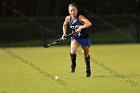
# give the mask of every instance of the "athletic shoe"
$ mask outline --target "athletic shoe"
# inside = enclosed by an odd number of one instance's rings
[[[86,77],[90,77],[91,75],[91,70],[89,69],[90,70],[86,70]]]
[[[75,67],[71,67],[70,70],[71,73],[74,73],[75,71]]]

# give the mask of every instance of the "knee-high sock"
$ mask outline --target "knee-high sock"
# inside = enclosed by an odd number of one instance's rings
[[[86,69],[89,70],[90,70],[90,56],[86,57],[85,57]]]
[[[76,54],[72,54],[70,53],[71,60],[72,64],[71,66],[75,68],[76,66]]]

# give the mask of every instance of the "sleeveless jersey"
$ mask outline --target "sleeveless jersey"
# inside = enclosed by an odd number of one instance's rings
[[[79,20],[79,15],[77,15],[75,23],[74,21],[73,23],[72,16],[70,16],[69,23],[70,27],[73,33],[74,32],[79,28],[79,27],[83,25]],[[73,35],[72,37],[79,38],[88,38],[89,37],[87,33],[86,29],[82,29],[81,32],[80,31],[77,35]]]

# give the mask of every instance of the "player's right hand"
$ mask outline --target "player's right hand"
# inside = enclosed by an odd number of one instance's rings
[[[64,40],[65,40],[67,35],[65,34],[63,34],[61,38]]]

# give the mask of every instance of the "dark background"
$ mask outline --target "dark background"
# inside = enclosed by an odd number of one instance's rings
[[[0,16],[3,17],[9,17],[14,16],[16,15],[11,12],[6,10],[2,5],[2,4],[6,3],[19,10],[28,16],[66,16],[64,15],[68,14],[67,12],[67,7],[69,3],[76,3],[76,4],[81,6],[98,15],[102,15],[119,14],[135,14],[136,12],[136,0],[103,0],[70,0],[1,0],[0,3],[1,3],[0,8]]]
[[[76,3],[78,6],[79,12],[85,16],[92,22],[93,26],[89,29],[92,41],[96,44],[113,43],[139,43],[139,25],[140,20],[139,13],[140,11],[139,0],[0,0],[0,45],[2,46],[13,45],[11,46],[22,45],[39,45],[41,42],[54,40],[62,35],[62,26],[65,16],[68,15],[68,8],[69,3]],[[69,43],[69,41],[66,42]]]

